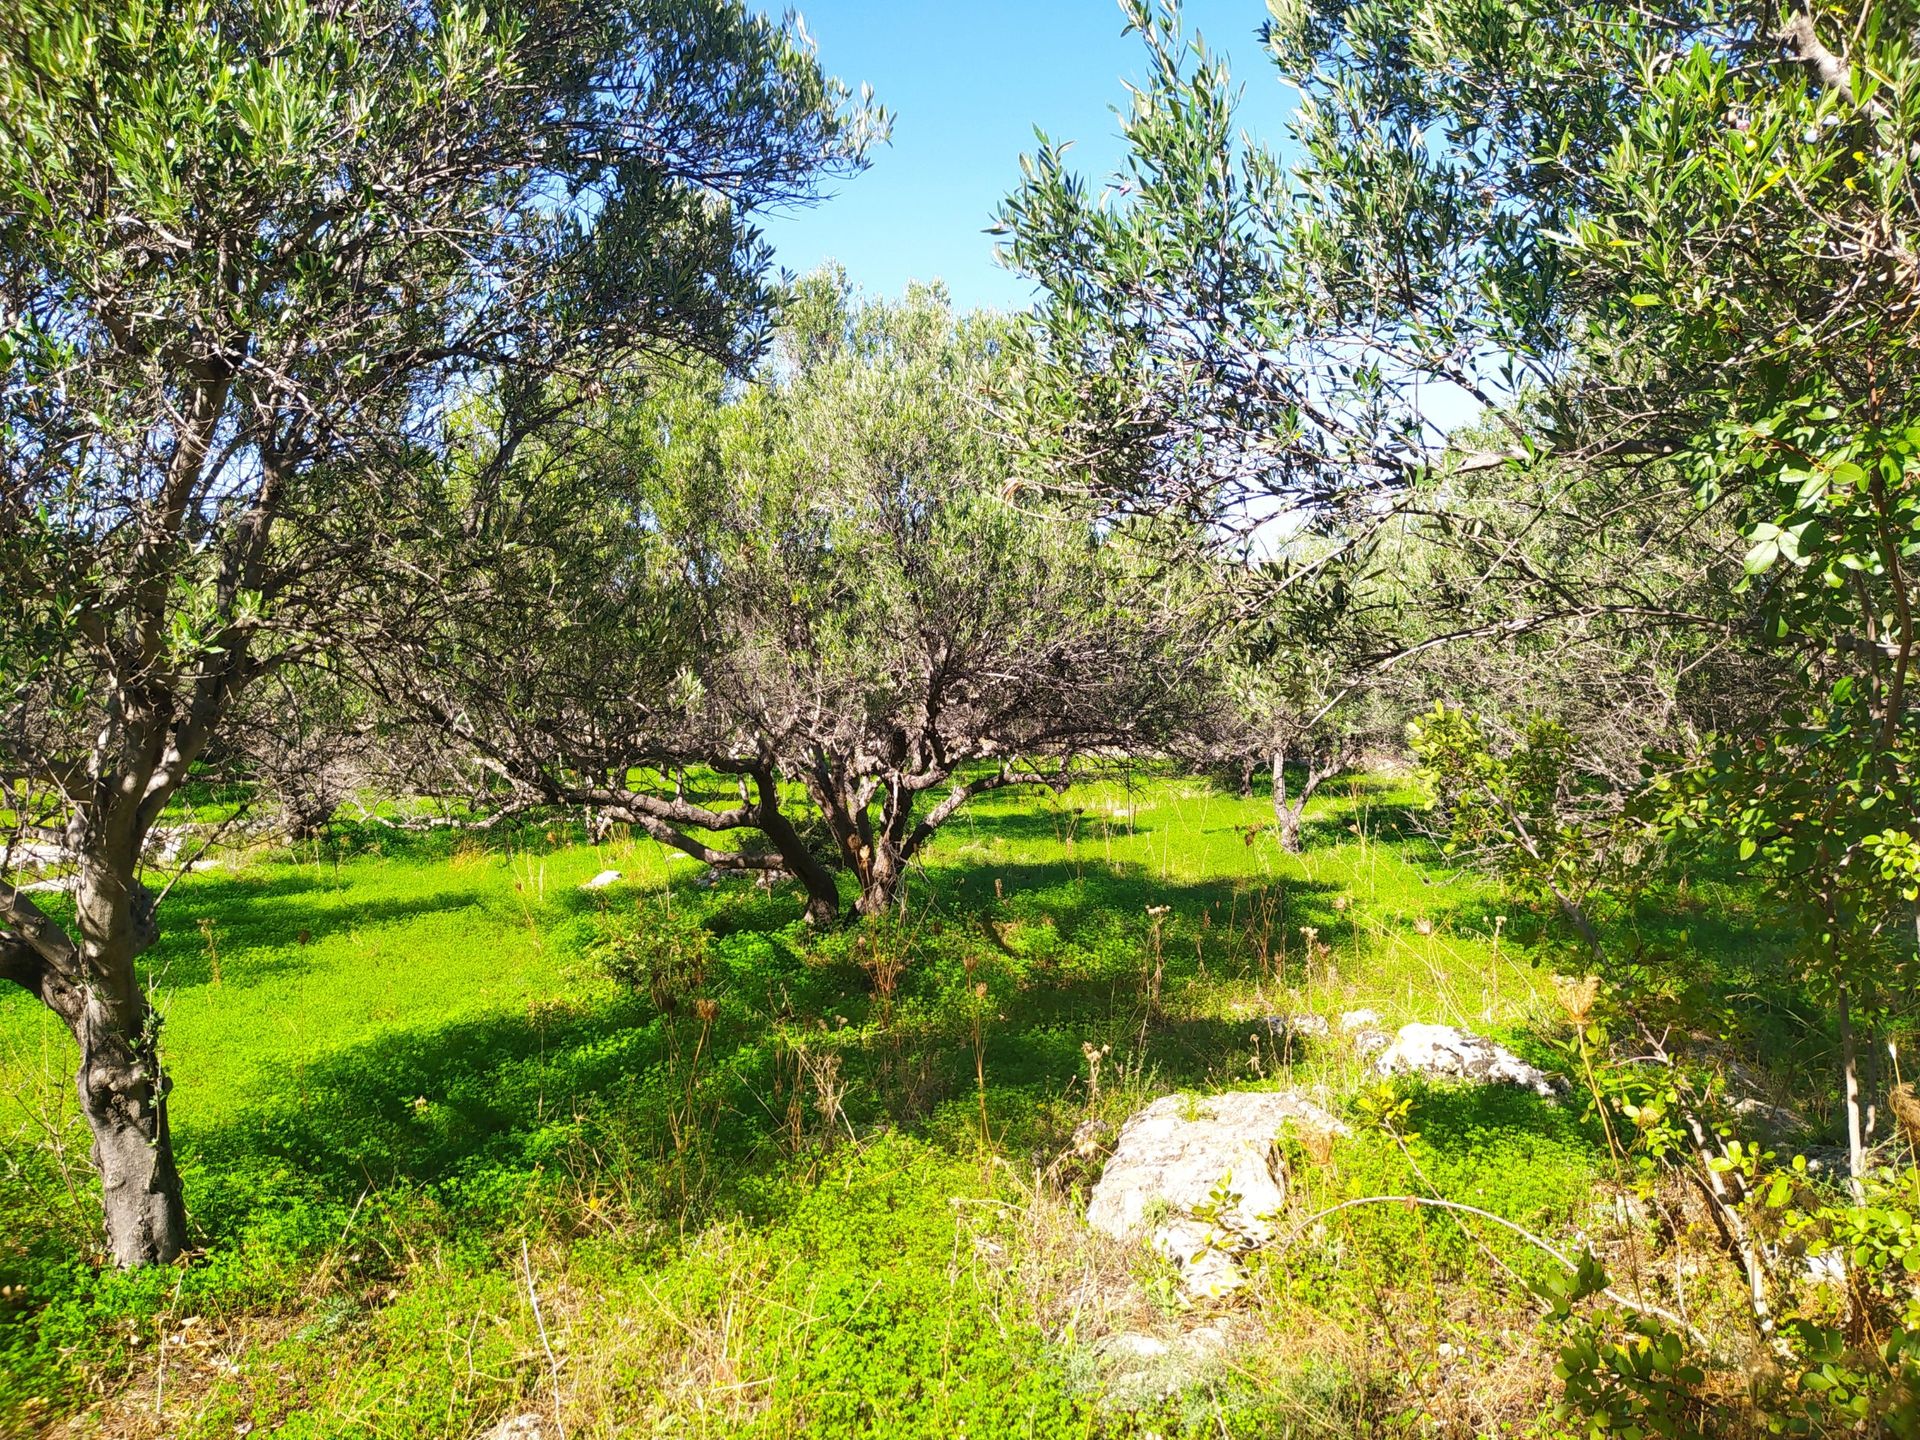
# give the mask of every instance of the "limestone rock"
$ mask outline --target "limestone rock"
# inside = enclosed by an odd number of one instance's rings
[[[1134,1332],[1123,1332],[1106,1338],[1100,1347],[1101,1351],[1110,1358],[1130,1360],[1151,1360],[1166,1356],[1172,1348],[1167,1341],[1155,1336]]]
[[[1846,1258],[1842,1251],[1829,1250],[1816,1255],[1806,1255],[1801,1258],[1801,1274],[1804,1282],[1815,1286],[1844,1287],[1848,1281]]]
[[[1281,1042],[1320,1041],[1328,1039],[1336,1030],[1363,1055],[1385,1047],[1391,1040],[1381,1028],[1378,1013],[1370,1009],[1357,1009],[1341,1013],[1336,1022],[1331,1022],[1324,1016],[1308,1012],[1289,1014],[1274,1014],[1263,1017],[1263,1022],[1274,1039]]]
[[[616,869],[608,869],[600,872],[582,884],[580,888],[584,890],[600,890],[620,882],[624,878],[623,873]]]
[[[1325,1039],[1330,1033],[1330,1025],[1325,1017],[1310,1013],[1276,1014],[1264,1017],[1265,1026],[1274,1039],[1281,1041],[1316,1040]]]
[[[1155,1334],[1128,1330],[1105,1336],[1094,1346],[1106,1372],[1103,1389],[1105,1401],[1123,1410],[1155,1406],[1225,1371],[1233,1349],[1253,1335],[1239,1332],[1224,1317],[1218,1316],[1199,1326],[1183,1325],[1169,1333]]]
[[[1138,1112],[1121,1128],[1114,1151],[1091,1195],[1087,1219],[1093,1228],[1120,1239],[1146,1231],[1154,1247],[1177,1262],[1190,1293],[1226,1294],[1243,1282],[1235,1256],[1273,1238],[1271,1218],[1285,1200],[1283,1164],[1276,1141],[1289,1123],[1334,1136],[1348,1133],[1340,1122],[1296,1092],[1230,1092],[1203,1098],[1168,1095]]]
[[[1183,1287],[1191,1297],[1217,1299],[1231,1295],[1248,1283],[1238,1257],[1259,1243],[1251,1234],[1232,1225],[1223,1225],[1176,1217],[1156,1227],[1149,1238],[1153,1248],[1173,1262],[1179,1271]]]
[[[1362,1030],[1352,1033],[1351,1040],[1356,1054],[1362,1057],[1375,1054],[1389,1047],[1393,1040],[1386,1032],[1379,1030]]]
[[[1463,1079],[1484,1084],[1500,1083],[1520,1085],[1544,1097],[1552,1097],[1559,1089],[1554,1079],[1504,1048],[1483,1037],[1446,1025],[1415,1023],[1402,1026],[1393,1042],[1374,1062],[1379,1074],[1413,1073],[1431,1077]]]
[[[1364,1057],[1385,1049],[1392,1043],[1391,1038],[1381,1026],[1379,1014],[1371,1009],[1363,1008],[1344,1012],[1339,1018],[1339,1027],[1357,1055]]]
[[[532,1412],[506,1417],[484,1436],[484,1440],[543,1440],[548,1433],[540,1417]]]

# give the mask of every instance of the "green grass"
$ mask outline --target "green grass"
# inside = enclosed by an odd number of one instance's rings
[[[944,831],[898,920],[817,938],[802,925],[797,894],[687,884],[696,867],[644,841],[592,846],[535,828],[479,843],[364,826],[332,845],[187,877],[170,898],[149,975],[164,1015],[175,1127],[197,1249],[187,1267],[129,1276],[94,1269],[94,1208],[65,1035],[21,993],[0,996],[0,1433],[205,1436],[476,1436],[505,1413],[552,1413],[556,1378],[572,1435],[1238,1435],[1387,1433],[1448,1385],[1515,1386],[1506,1416],[1538,1411],[1551,1361],[1532,1353],[1528,1246],[1431,1212],[1349,1210],[1331,1235],[1272,1263],[1231,1322],[1257,1331],[1230,1366],[1200,1366],[1142,1397],[1094,1358],[1101,1328],[1183,1325],[1151,1256],[1090,1250],[1076,1219],[1081,1177],[1051,1163],[1092,1108],[1117,1120],[1151,1093],[1290,1083],[1351,1094],[1361,1077],[1339,1047],[1277,1051],[1262,1015],[1372,1007],[1389,1023],[1444,1019],[1534,1046],[1557,1024],[1540,928],[1474,880],[1443,869],[1410,824],[1415,794],[1390,780],[1345,785],[1314,809],[1305,857],[1287,857],[1262,833],[1267,804],[1178,778],[1084,787],[1054,801],[991,796]],[[1417,1092],[1401,1134],[1368,1130],[1323,1162],[1300,1158],[1297,1203],[1421,1185],[1561,1236],[1585,1216],[1605,1151],[1579,1111],[1501,1092]],[[1089,1267],[1136,1279],[1136,1313],[1101,1318],[1085,1302]],[[1450,1382],[1380,1349],[1383,1330],[1436,1355],[1459,1339]],[[1110,1046],[1097,1107],[1089,1094],[1085,1046]],[[579,882],[610,865],[627,881],[591,894]],[[1157,948],[1163,976],[1159,1010],[1146,1003]]]

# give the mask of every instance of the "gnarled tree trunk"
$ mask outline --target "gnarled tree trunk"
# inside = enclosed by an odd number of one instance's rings
[[[0,913],[9,933],[0,934],[0,976],[29,989],[63,1020],[80,1050],[76,1084],[80,1106],[92,1133],[92,1160],[101,1178],[106,1245],[115,1262],[126,1267],[168,1263],[185,1248],[186,1224],[181,1182],[174,1160],[167,1111],[168,1082],[159,1057],[158,1022],[138,981],[135,960],[156,936],[150,898],[132,875],[132,865],[111,866],[89,856],[76,879],[76,941],[13,887],[0,885]]]
[[[1288,799],[1285,774],[1285,747],[1276,747],[1272,759],[1272,803],[1281,846],[1289,853],[1297,853],[1301,850],[1300,827],[1307,795],[1303,794],[1290,803]]]
[[[760,796],[756,812],[758,827],[780,856],[788,873],[801,883],[807,894],[807,920],[817,928],[827,928],[837,923],[840,911],[840,898],[837,883],[831,871],[814,855],[803,837],[779,804],[777,786],[771,771],[764,771],[754,777]]]
[[[181,1183],[173,1156],[167,1110],[168,1082],[160,1065],[154,1025],[149,1018],[131,1038],[105,1018],[90,1018],[83,1023],[78,1084],[81,1107],[93,1132],[92,1160],[100,1176],[107,1247],[117,1263],[125,1267],[168,1263],[185,1247],[186,1226]]]
[[[185,1246],[185,1217],[181,1184],[173,1156],[167,1108],[168,1083],[159,1056],[159,1023],[138,980],[135,961],[157,938],[151,898],[135,877],[132,862],[122,865],[83,860],[75,887],[76,921],[85,984],[78,1014],[69,1024],[81,1051],[77,1080],[80,1104],[93,1134],[92,1157],[102,1181],[105,1230],[109,1250],[120,1266],[169,1263]]]
[[[1057,777],[1009,768],[952,786],[916,820],[916,804],[922,794],[951,779],[955,765],[911,773],[856,774],[851,766],[821,751],[813,754],[803,776],[810,796],[819,807],[843,861],[859,882],[860,894],[854,909],[862,918],[881,915],[898,903],[911,864],[922,848],[957,811],[975,796],[1014,785],[1041,784],[1058,791],[1066,787],[1065,769]]]

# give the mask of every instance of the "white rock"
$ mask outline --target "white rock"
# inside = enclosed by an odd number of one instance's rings
[[[1129,1395],[1135,1403],[1148,1403],[1185,1388],[1197,1379],[1213,1372],[1235,1347],[1235,1332],[1222,1316],[1209,1323],[1163,1335],[1128,1330],[1106,1336],[1095,1343],[1095,1351],[1108,1366],[1112,1383],[1110,1394],[1124,1406]]]
[[[546,1433],[541,1419],[537,1414],[524,1413],[506,1418],[485,1434],[484,1440],[542,1440]]]
[[[1820,1254],[1803,1256],[1801,1265],[1803,1279],[1810,1284],[1835,1287],[1844,1286],[1847,1281],[1847,1267],[1844,1254],[1836,1250],[1829,1250]]]
[[[1481,1083],[1503,1083],[1523,1086],[1546,1098],[1558,1091],[1554,1079],[1486,1038],[1445,1025],[1415,1023],[1402,1026],[1392,1044],[1374,1062],[1379,1074],[1413,1073],[1438,1078],[1459,1078]]]
[[[1154,1336],[1131,1332],[1126,1332],[1107,1337],[1100,1347],[1104,1353],[1114,1358],[1140,1360],[1155,1359],[1167,1355],[1171,1348],[1167,1342]]]
[[[1237,1257],[1255,1244],[1251,1237],[1238,1229],[1177,1218],[1156,1228],[1150,1237],[1152,1247],[1177,1265],[1184,1290],[1194,1297],[1222,1298],[1240,1289],[1248,1282]]]
[[[1325,1017],[1310,1013],[1278,1014],[1264,1017],[1265,1024],[1272,1036],[1279,1040],[1302,1039],[1322,1039],[1330,1034],[1330,1025]]]
[[[1808,1171],[1817,1174],[1845,1175],[1850,1171],[1850,1155],[1844,1147],[1809,1147],[1804,1151],[1808,1164]]]
[[[582,884],[580,888],[584,890],[597,890],[606,888],[623,880],[623,873],[616,869],[608,869],[600,872]]]
[[[1120,1239],[1151,1228],[1150,1242],[1179,1265],[1190,1292],[1222,1295],[1242,1284],[1234,1255],[1273,1238],[1271,1218],[1285,1200],[1283,1165],[1277,1140],[1289,1122],[1330,1134],[1348,1134],[1345,1126],[1297,1092],[1233,1092],[1201,1098],[1166,1096],[1138,1112],[1123,1125],[1111,1156],[1090,1199],[1087,1220],[1093,1228]]]
[[[1371,1008],[1362,1008],[1341,1013],[1339,1027],[1357,1055],[1364,1057],[1385,1049],[1391,1044],[1391,1038],[1380,1026],[1380,1016]]]
[[[1156,1202],[1183,1213],[1208,1205],[1215,1187],[1230,1174],[1232,1191],[1242,1197],[1225,1218],[1237,1228],[1266,1239],[1267,1230],[1255,1217],[1277,1209],[1284,1200],[1276,1141],[1284,1125],[1293,1119],[1338,1132],[1339,1123],[1292,1091],[1275,1092],[1234,1092],[1199,1098],[1177,1095],[1162,1097],[1128,1119],[1119,1132],[1114,1151],[1090,1199],[1087,1222],[1095,1228],[1118,1238],[1138,1231],[1147,1209]]]

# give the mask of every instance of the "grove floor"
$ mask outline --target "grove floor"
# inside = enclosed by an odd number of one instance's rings
[[[1503,1231],[1430,1210],[1360,1206],[1256,1266],[1254,1286],[1235,1303],[1194,1311],[1150,1253],[1090,1240],[1077,1218],[1094,1169],[1064,1153],[1083,1119],[1117,1120],[1155,1094],[1286,1084],[1317,1090],[1361,1131],[1329,1154],[1295,1156],[1296,1204],[1414,1191],[1461,1199],[1563,1240],[1591,1229],[1608,1151],[1583,1106],[1494,1091],[1379,1090],[1340,1044],[1289,1046],[1264,1017],[1371,1007],[1386,1024],[1440,1020],[1498,1036],[1549,1066],[1566,1025],[1550,974],[1567,955],[1541,922],[1447,865],[1418,828],[1418,794],[1392,778],[1343,779],[1312,813],[1304,856],[1278,850],[1264,796],[1244,800],[1199,777],[1085,785],[1057,799],[990,796],[951,824],[914,878],[900,919],[816,937],[788,891],[696,883],[698,867],[645,840],[592,845],[541,827],[493,837],[347,826],[326,846],[247,856],[179,883],[149,962],[174,1083],[172,1119],[198,1248],[183,1267],[129,1276],[97,1270],[96,1212],[66,1035],[22,993],[0,1001],[0,1435],[474,1437],[519,1414],[550,1436],[1553,1434],[1551,1355],[1528,1283],[1545,1261]],[[1731,904],[1668,919],[1683,945],[1749,943],[1754,922]],[[1154,1335],[1167,1347],[1148,1363],[1115,1364],[1113,1335]],[[610,867],[625,879],[595,892],[581,882]]]

